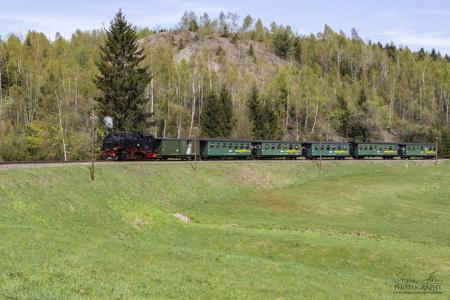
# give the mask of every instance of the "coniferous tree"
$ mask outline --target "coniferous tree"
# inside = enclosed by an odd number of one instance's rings
[[[204,107],[201,116],[201,132],[202,136],[209,137],[217,137],[220,133],[219,129],[217,125],[219,122],[219,115],[217,109],[217,96],[215,92],[210,92],[207,96],[205,100]]]
[[[359,95],[356,108],[350,116],[349,121],[350,121],[349,128],[349,132],[348,136],[353,140],[361,140],[367,142],[370,136],[371,129],[369,125],[370,124],[369,115],[369,111],[367,101],[367,97],[364,88],[362,88]]]
[[[262,119],[263,129],[261,137],[263,139],[281,139],[283,134],[280,125],[280,118],[278,113],[276,109],[274,109],[270,102],[265,102],[267,103],[263,106],[263,110]]]
[[[337,99],[338,103],[338,108],[334,114],[333,117],[336,123],[336,129],[339,134],[345,138],[347,138],[349,133],[350,113],[347,102],[343,96],[342,95],[338,95]]]
[[[260,138],[262,134],[261,110],[261,106],[259,102],[258,89],[255,87],[253,87],[248,101],[249,114],[249,118],[252,125],[252,133],[254,138]]]
[[[233,108],[231,96],[227,88],[224,85],[221,89],[219,97],[219,113],[220,119],[218,125],[220,129],[220,135],[217,137],[228,137],[231,135],[233,127]]]
[[[108,116],[112,117],[114,121],[114,128],[121,130],[140,130],[144,128],[147,116],[146,109],[146,101],[144,97],[144,90],[151,78],[146,67],[142,67],[140,63],[144,60],[143,50],[138,48],[136,30],[125,18],[124,14],[119,10],[115,17],[111,22],[110,28],[106,32],[106,39],[105,44],[100,47],[100,57],[97,63],[100,72],[95,81],[98,89],[102,91],[102,95],[96,99],[99,104],[99,109],[101,117]]]
[[[254,87],[251,92],[249,99],[249,117],[252,125],[252,129],[253,137],[257,139],[274,139],[281,138],[283,134],[280,125],[280,119],[277,111],[269,101],[265,103],[261,103],[261,100],[258,94],[258,91],[256,87]]]
[[[206,99],[204,108],[202,112],[201,119],[201,127],[202,135],[209,137],[229,137],[232,131],[233,127],[233,109],[232,105],[231,96],[226,88],[222,87],[218,97],[215,92],[211,92]]]

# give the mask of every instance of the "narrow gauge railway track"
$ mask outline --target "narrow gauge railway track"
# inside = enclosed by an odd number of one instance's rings
[[[0,170],[5,169],[28,168],[54,167],[82,165],[89,166],[93,162],[89,160],[77,160],[73,161],[24,161],[4,162],[0,162]],[[228,159],[202,160],[198,160],[197,163],[202,164],[221,162],[219,163],[319,163],[319,160],[309,160],[302,158],[297,160],[274,159],[246,160]],[[395,159],[391,160],[386,160],[379,158],[367,158],[363,160],[348,159],[342,160],[337,160],[326,158],[322,160],[325,163],[331,162],[336,163],[367,163],[371,162],[382,163],[400,163],[411,162],[429,164],[435,163],[435,160],[414,159],[408,160]],[[94,160],[95,164],[107,165],[134,164],[138,163],[141,164],[195,164],[195,161],[190,161],[173,159],[171,160],[152,160],[128,161]],[[448,160],[439,158],[438,163]]]

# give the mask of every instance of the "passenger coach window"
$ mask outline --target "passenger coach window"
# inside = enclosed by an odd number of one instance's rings
[[[326,147],[327,152],[328,151],[330,150],[330,146],[328,144]]]
[[[277,149],[281,149],[282,145],[281,147],[281,144],[278,144],[277,147]]]
[[[271,147],[272,150],[276,149],[275,148],[275,144],[272,144]]]
[[[317,146],[314,147],[315,150],[319,150],[319,147]]]
[[[267,149],[269,149],[269,145],[267,143],[265,146],[265,149],[269,150]]]

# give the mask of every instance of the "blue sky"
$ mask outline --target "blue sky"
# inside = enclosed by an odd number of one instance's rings
[[[223,1],[213,0],[169,0],[165,1],[141,0],[79,0],[75,1],[27,0],[0,0],[0,34],[4,39],[10,32],[24,36],[29,29],[41,31],[53,38],[56,32],[60,32],[63,36],[68,37],[77,29],[87,30],[106,27],[118,8],[122,8],[130,21],[139,26],[148,26],[152,28],[159,26],[166,27],[176,25],[185,10],[192,10],[199,14],[206,11],[212,16],[217,16],[220,11],[229,11],[238,13],[242,18],[249,14],[253,17],[260,17],[267,26],[272,21],[282,24],[292,25],[299,34],[318,33],[327,24],[337,31],[341,30],[350,34],[351,28],[355,28],[364,40],[380,41],[384,43],[392,41],[399,45],[403,45],[415,50],[423,47],[428,50],[435,48],[443,53],[450,54],[450,1],[438,0],[396,0],[387,1],[339,0],[328,1],[322,0],[307,1],[281,0],[276,1],[238,0]]]

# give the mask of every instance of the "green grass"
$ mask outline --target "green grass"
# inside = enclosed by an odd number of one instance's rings
[[[187,164],[126,164],[98,165],[96,182],[89,181],[89,169],[85,166],[0,170],[0,299],[141,299],[146,298],[247,299],[415,299],[418,295],[394,295],[392,282],[398,272],[420,279],[436,269],[438,278],[442,280],[443,294],[425,295],[427,299],[449,299],[450,292],[450,163],[443,163],[437,166],[430,163],[400,162],[326,163],[324,171],[320,172],[316,163],[262,162],[200,163],[197,173]],[[171,215],[177,212],[188,215],[194,223],[183,223]]]

